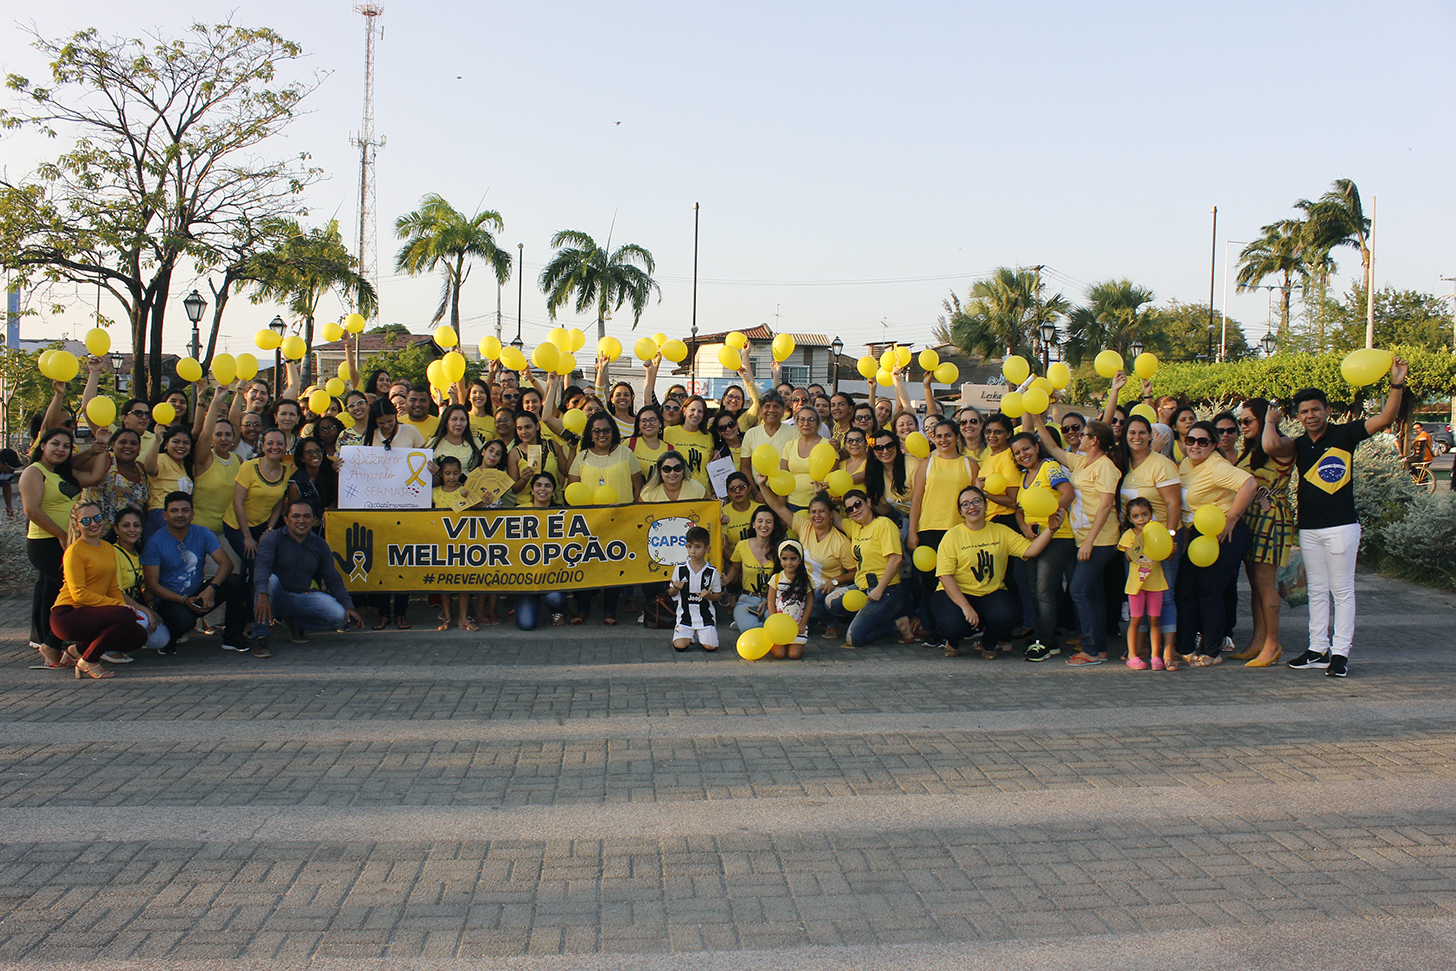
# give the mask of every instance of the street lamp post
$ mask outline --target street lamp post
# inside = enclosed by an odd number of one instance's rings
[[[199,322],[207,305],[205,300],[195,288],[183,301],[185,313],[192,325],[192,357],[196,360],[201,360],[200,347]],[[194,383],[191,389],[192,393],[194,414],[198,403],[197,387]]]
[[[1039,335],[1042,347],[1043,375],[1045,375],[1049,367],[1050,359],[1050,348],[1056,337],[1056,325],[1049,321],[1041,324],[1039,328]]]
[[[524,243],[518,243],[518,312],[517,333],[513,345],[519,347],[523,346],[521,335],[523,295],[523,280],[524,272],[523,257]]]
[[[1135,359],[1144,352],[1144,345],[1139,339],[1135,339],[1129,347],[1130,356]]]
[[[839,358],[843,350],[844,344],[841,338],[836,336],[831,345],[832,356],[831,359],[831,368],[833,380],[833,391],[836,395],[839,390]]]
[[[690,356],[689,360],[690,366],[690,382],[693,387],[692,394],[701,394],[701,390],[696,387],[696,360],[697,354],[696,337],[699,330],[694,317],[690,330],[691,334]]]
[[[1260,343],[1264,351],[1266,357],[1272,357],[1277,349],[1277,340],[1272,333],[1266,329],[1266,335],[1261,339]]]
[[[1213,351],[1214,324],[1210,323],[1207,327],[1207,355],[1206,359],[1210,362],[1214,362]]]
[[[274,389],[273,395],[275,400],[281,396],[281,344],[275,348]],[[274,319],[270,322],[269,327],[281,338],[287,329],[287,325],[280,315],[275,315]]]

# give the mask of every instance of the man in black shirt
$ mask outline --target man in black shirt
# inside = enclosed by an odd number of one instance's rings
[[[1367,420],[1331,425],[1325,392],[1309,388],[1297,392],[1292,401],[1305,432],[1295,440],[1300,546],[1307,576],[1309,597],[1309,649],[1287,665],[1295,669],[1325,669],[1327,676],[1345,678],[1353,638],[1356,610],[1354,579],[1360,532],[1353,491],[1353,452],[1360,442],[1390,426],[1399,413],[1409,365],[1401,359],[1393,358],[1390,376],[1391,391],[1380,414]],[[1335,628],[1331,642],[1329,627],[1329,599],[1335,604]],[[1272,405],[1266,421],[1278,422],[1278,409]]]
[[[254,657],[271,657],[268,636],[274,618],[282,618],[288,624],[291,642],[307,643],[306,630],[342,629],[349,622],[362,627],[362,619],[355,608],[344,581],[334,564],[334,555],[326,541],[313,532],[314,518],[312,507],[307,501],[298,500],[288,505],[285,518],[285,529],[270,531],[260,541],[253,574],[255,586],[255,622],[250,647]]]

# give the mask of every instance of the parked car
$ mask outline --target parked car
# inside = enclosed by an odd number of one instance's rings
[[[1452,425],[1442,422],[1420,422],[1419,425],[1432,437],[1432,447],[1434,452],[1439,455],[1451,450],[1456,443],[1456,438],[1453,438]]]

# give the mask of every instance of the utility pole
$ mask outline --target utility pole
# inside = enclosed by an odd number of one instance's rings
[[[1373,242],[1373,235],[1375,222],[1377,199],[1372,195],[1371,204],[1371,227],[1369,237],[1369,260],[1367,286],[1367,321],[1366,348],[1374,348],[1374,289],[1375,275],[1374,266],[1375,260]]]
[[[1033,291],[1033,315],[1032,326],[1033,332],[1039,340],[1040,336],[1039,324],[1040,306],[1039,296],[1040,290],[1040,275],[1046,265],[1037,265],[1032,268],[1035,274],[1035,281]],[[1043,375],[1049,365],[1044,364]],[[1012,349],[1008,347],[1008,355]],[[1048,358],[1045,351],[1044,359]]]
[[[1456,293],[1453,293],[1453,352],[1456,352]],[[1456,431],[1456,394],[1453,394],[1451,405],[1451,428]],[[1456,283],[1456,277],[1443,276],[1439,278],[1443,281]]]
[[[1211,208],[1213,225],[1212,232],[1210,271],[1209,326],[1211,330],[1214,326],[1214,308],[1217,247],[1217,206]],[[1226,323],[1225,331],[1221,340],[1218,361],[1222,364],[1224,357],[1224,347],[1226,343]]]
[[[373,284],[377,294],[378,284],[375,266],[376,250],[376,231],[374,206],[375,188],[375,151],[386,144],[386,139],[374,137],[374,48],[377,19],[383,14],[383,6],[365,2],[353,8],[366,19],[366,44],[363,117],[359,134],[350,138],[351,144],[360,149],[360,164],[358,202],[358,238],[357,257],[359,275]]]

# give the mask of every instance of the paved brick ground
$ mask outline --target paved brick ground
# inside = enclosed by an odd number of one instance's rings
[[[305,967],[727,968],[1045,967],[1456,967],[1456,736],[1451,723],[1454,597],[1362,575],[1360,632],[1351,678],[1233,666],[1172,674],[959,658],[891,645],[851,651],[815,642],[805,662],[742,662],[730,653],[673,655],[661,634],[624,629],[327,635],[264,660],[223,653],[212,638],[196,638],[174,659],[148,655],[110,681],[78,683],[29,666],[18,599],[0,607],[0,965],[85,961],[97,967],[198,968]],[[1303,649],[1303,614],[1285,611],[1286,646]]]

